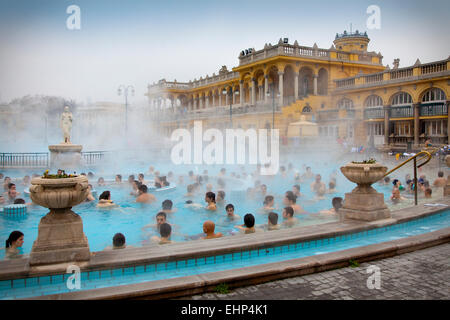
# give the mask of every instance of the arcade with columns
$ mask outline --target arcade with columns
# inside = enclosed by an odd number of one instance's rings
[[[150,110],[159,130],[170,135],[171,131],[179,127],[191,128],[194,120],[201,120],[206,127],[272,128],[279,128],[281,137],[286,134],[289,123],[298,121],[301,116],[318,124],[320,135],[326,137],[346,137],[351,143],[365,145],[370,141],[376,145],[418,145],[430,136],[434,143],[448,143],[449,128],[448,113],[450,71],[449,59],[423,64],[418,59],[413,67],[400,68],[398,58],[392,68],[382,65],[382,54],[368,51],[369,38],[366,33],[350,33],[337,34],[330,49],[321,49],[315,44],[311,47],[300,46],[296,40],[293,45],[286,39],[280,39],[276,45],[265,44],[263,49],[257,51],[253,48],[243,50],[239,56],[239,64],[230,71],[224,66],[215,74],[186,82],[169,82],[164,79],[149,86],[147,94]]]

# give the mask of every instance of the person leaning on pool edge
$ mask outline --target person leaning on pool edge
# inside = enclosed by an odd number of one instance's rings
[[[12,259],[21,257],[20,249],[23,245],[24,241],[24,234],[20,231],[13,231],[11,233],[6,241],[5,246],[5,258],[8,259]]]

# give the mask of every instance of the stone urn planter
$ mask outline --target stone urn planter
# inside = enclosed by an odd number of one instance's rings
[[[85,261],[90,260],[90,252],[88,242],[83,230],[82,218],[71,210],[72,207],[83,202],[87,198],[88,192],[88,179],[83,176],[76,176],[71,178],[59,178],[55,179],[45,178],[35,178],[31,180],[30,196],[34,203],[50,209],[50,212],[40,220],[38,232],[38,236],[33,245],[30,257],[30,265],[38,265],[60,263],[64,262]]]
[[[369,164],[360,164],[350,163],[342,167],[341,166],[341,171],[347,179],[357,184],[357,187],[350,193],[346,193],[343,207],[339,211],[345,218],[358,220],[371,221],[390,218],[390,212],[385,203],[384,202],[384,196],[382,193],[378,193],[371,185],[383,178],[387,171],[387,167],[377,163]]]

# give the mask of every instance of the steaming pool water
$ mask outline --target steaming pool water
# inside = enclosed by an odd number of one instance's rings
[[[131,187],[126,181],[130,173],[137,177],[140,172],[146,174],[148,166],[136,165],[125,170],[110,169],[82,170],[86,172],[92,171],[96,177],[90,181],[96,192],[96,199],[105,190],[111,191],[111,198],[119,207],[111,209],[96,208],[97,201],[83,203],[71,209],[83,218],[84,231],[88,239],[91,251],[101,251],[112,244],[112,237],[119,232],[125,235],[127,245],[137,247],[147,245],[158,245],[149,241],[152,236],[159,235],[154,228],[142,229],[146,224],[155,224],[155,216],[161,209],[161,203],[167,199],[172,200],[177,212],[168,215],[167,220],[172,226],[172,240],[176,242],[189,241],[203,234],[202,226],[204,221],[211,220],[216,223],[216,232],[222,232],[226,237],[239,232],[234,226],[243,223],[243,216],[248,213],[255,215],[256,225],[266,224],[268,214],[258,213],[263,206],[264,197],[260,195],[248,197],[246,191],[248,187],[253,187],[254,181],[250,178],[246,180],[230,178],[230,173],[242,174],[242,169],[249,173],[255,172],[256,166],[197,166],[174,166],[168,163],[153,166],[165,176],[170,170],[175,174],[174,182],[177,186],[173,190],[158,192],[149,191],[156,196],[157,201],[148,205],[136,203],[134,196],[130,195]],[[331,208],[331,199],[338,196],[344,198],[346,192],[350,192],[355,186],[341,174],[339,167],[349,161],[331,164],[312,162],[306,164],[310,166],[314,174],[320,173],[324,183],[328,186],[331,173],[335,173],[337,182],[336,193],[326,194],[324,200],[317,200],[315,194],[309,189],[313,178],[305,180],[300,183],[302,195],[296,201],[308,212],[304,214],[296,214],[300,226],[319,224],[337,221],[334,216],[318,214],[320,210]],[[4,242],[13,230],[20,230],[25,234],[22,250],[23,254],[29,254],[37,236],[39,221],[49,210],[39,206],[31,205],[24,216],[11,216],[0,212],[0,241]],[[209,182],[213,184],[213,190],[217,195],[217,175],[221,168],[226,168],[225,204],[217,206],[218,211],[208,211],[203,208],[197,209],[185,207],[186,199],[205,206],[204,196],[206,191],[206,181],[201,187],[200,191],[193,197],[185,197],[186,187],[190,182],[187,174],[190,169],[196,174],[202,174],[204,169],[208,170]],[[284,193],[297,184],[294,180],[295,169],[304,174],[304,163],[294,163],[294,170],[283,177],[279,174],[275,176],[258,177],[262,184],[267,184],[267,195],[274,195],[278,216],[281,223]],[[21,184],[23,176],[41,172],[37,170],[2,170],[3,175],[12,177],[21,196],[27,203],[32,201],[24,191],[26,187]],[[393,186],[374,184],[374,188],[384,194],[386,203],[392,210],[413,204],[412,194],[401,193],[407,200],[398,205],[393,205],[389,199]],[[231,202],[235,207],[235,213],[242,219],[228,222],[224,206]],[[120,173],[124,182],[120,185],[113,183],[115,175]],[[107,182],[107,186],[97,186],[98,177],[103,177]],[[177,184],[179,175],[184,175],[184,184]],[[4,259],[4,250],[0,250],[0,259]],[[403,181],[405,175],[399,172],[399,178]],[[152,178],[146,175],[145,180]],[[438,199],[439,195],[432,195]]]

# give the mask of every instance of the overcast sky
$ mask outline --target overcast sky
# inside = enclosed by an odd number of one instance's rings
[[[187,81],[217,72],[223,64],[230,69],[238,64],[238,53],[245,48],[262,49],[265,43],[276,43],[280,37],[288,37],[291,44],[297,39],[300,45],[312,46],[315,42],[321,48],[330,48],[337,32],[341,33],[352,24],[354,30],[367,31],[370,39],[369,51],[381,52],[384,56],[383,65],[392,64],[394,58],[400,58],[400,66],[412,65],[418,57],[423,62],[445,59],[450,56],[450,0],[417,1],[413,0],[379,1],[371,0],[329,1],[271,0],[230,0],[226,1],[208,0],[167,0],[163,1],[123,0],[39,0],[0,0],[0,101],[6,101],[28,94],[58,95],[84,102],[88,99],[92,101],[123,101],[116,95],[119,84],[133,84],[136,89],[135,102],[143,101],[147,85],[163,78],[168,80]],[[67,7],[74,4],[81,8],[81,30],[70,30],[66,28]],[[378,5],[381,10],[381,29],[368,30],[366,23],[369,16],[366,12],[369,5]]]

